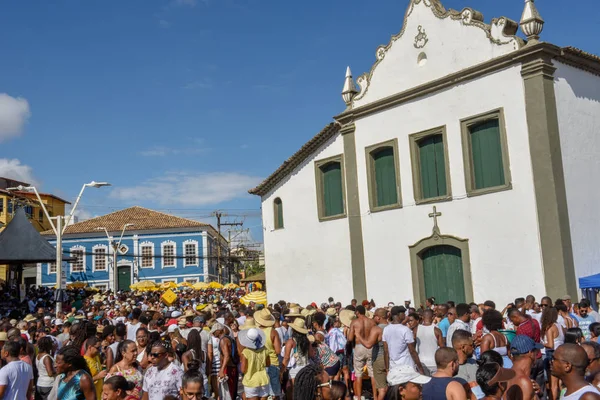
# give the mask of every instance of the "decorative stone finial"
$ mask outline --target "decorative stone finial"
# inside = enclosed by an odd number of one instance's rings
[[[539,36],[543,29],[544,20],[543,20],[534,4],[534,0],[525,0],[525,6],[520,23],[521,28],[523,32],[527,37],[529,43],[531,44],[539,42]]]
[[[351,71],[348,65],[346,72],[346,74],[343,89],[341,94],[344,101],[347,106],[350,107],[353,99],[356,95],[358,91],[353,80]]]

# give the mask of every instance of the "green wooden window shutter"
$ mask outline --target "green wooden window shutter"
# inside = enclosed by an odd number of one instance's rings
[[[280,198],[276,198],[274,202],[275,210],[275,229],[280,229],[284,227],[283,212],[283,207],[282,202]]]
[[[392,147],[387,147],[376,152],[372,155],[374,172],[376,196],[375,197],[377,207],[396,204],[398,201],[398,196],[396,182],[396,174],[394,156],[394,151]]]
[[[433,135],[425,138],[418,142],[419,150],[420,173],[422,193],[421,194],[423,199],[445,196],[447,193],[444,146],[442,135]]]
[[[470,132],[474,179],[475,189],[479,189],[504,185],[505,181],[500,138],[499,119],[494,119],[470,126]]]
[[[338,162],[331,162],[321,167],[323,190],[324,217],[339,215],[344,213],[342,176],[341,171],[341,164]]]

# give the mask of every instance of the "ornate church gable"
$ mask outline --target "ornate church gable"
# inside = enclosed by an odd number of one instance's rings
[[[376,61],[369,72],[358,77],[359,92],[351,99],[353,107],[358,107],[478,64],[517,50],[526,43],[516,35],[518,23],[505,17],[496,18],[489,24],[483,23],[483,14],[468,7],[460,11],[446,10],[439,0],[411,0],[405,15],[402,30],[385,45],[379,46],[376,51]]]

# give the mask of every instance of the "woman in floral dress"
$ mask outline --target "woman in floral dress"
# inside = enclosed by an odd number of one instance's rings
[[[122,376],[128,381],[134,384],[134,388],[127,393],[127,399],[133,400],[137,400],[141,399],[141,395],[143,380],[143,374],[136,360],[138,353],[138,347],[136,343],[130,340],[124,340],[118,346],[117,351],[116,362],[110,370],[107,376],[107,379],[113,376]]]

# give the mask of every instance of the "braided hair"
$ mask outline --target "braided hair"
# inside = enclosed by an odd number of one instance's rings
[[[316,397],[317,388],[320,383],[319,376],[322,372],[322,367],[319,365],[314,365],[310,364],[301,369],[296,376],[294,384],[293,400],[314,400]]]
[[[87,363],[84,358],[80,352],[80,347],[69,345],[62,348],[58,351],[57,356],[62,356],[65,364],[70,364],[73,371],[82,370],[92,376]]]

